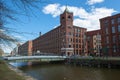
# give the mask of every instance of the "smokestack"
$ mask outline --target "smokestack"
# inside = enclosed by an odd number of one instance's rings
[[[41,36],[41,32],[39,32],[39,36]]]

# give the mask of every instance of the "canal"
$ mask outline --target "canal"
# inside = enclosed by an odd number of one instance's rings
[[[115,69],[101,68],[85,67],[75,66],[71,65],[57,64],[47,64],[43,65],[39,65],[31,66],[21,67],[20,69],[25,73],[37,79],[38,80],[120,80],[120,69]]]

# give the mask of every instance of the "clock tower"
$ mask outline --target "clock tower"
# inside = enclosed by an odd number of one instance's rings
[[[60,15],[60,21],[61,25],[65,27],[69,26],[73,26],[73,13],[68,11],[67,7],[64,12],[62,12],[64,13]]]
[[[61,29],[61,36],[62,34],[61,38],[62,42],[61,40],[62,44],[61,52],[65,55],[69,56],[74,54],[73,51],[74,51],[73,46],[73,32],[74,34],[73,30],[74,32],[73,27],[73,13],[68,11],[67,6],[65,10],[63,13],[63,14],[60,15],[60,19]]]

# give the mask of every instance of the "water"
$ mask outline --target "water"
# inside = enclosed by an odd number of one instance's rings
[[[48,64],[46,65],[29,66],[20,68],[22,71],[29,75],[30,75],[38,80],[120,80],[120,69],[116,69],[100,68],[92,68],[88,67],[72,66],[68,65],[56,64]]]
[[[28,64],[28,62],[10,62],[9,64],[15,67],[20,67],[29,65]]]

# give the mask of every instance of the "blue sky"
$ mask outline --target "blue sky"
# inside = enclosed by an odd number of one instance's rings
[[[88,31],[93,30],[99,29],[100,28],[99,23],[99,19],[104,17],[109,16],[120,13],[120,8],[119,6],[120,0],[48,0],[48,3],[38,5],[40,6],[39,10],[35,10],[31,11],[36,15],[34,16],[30,16],[28,17],[20,15],[19,15],[18,19],[19,17],[20,22],[12,22],[6,26],[13,28],[14,28],[19,32],[34,33],[34,35],[22,34],[12,34],[17,37],[22,38],[23,41],[31,40],[34,39],[39,36],[39,32],[43,32],[41,33],[43,34],[51,30],[60,24],[59,16],[64,10],[67,4],[67,8],[70,9],[68,10],[74,13],[74,25],[76,25],[82,27],[87,28]]]

